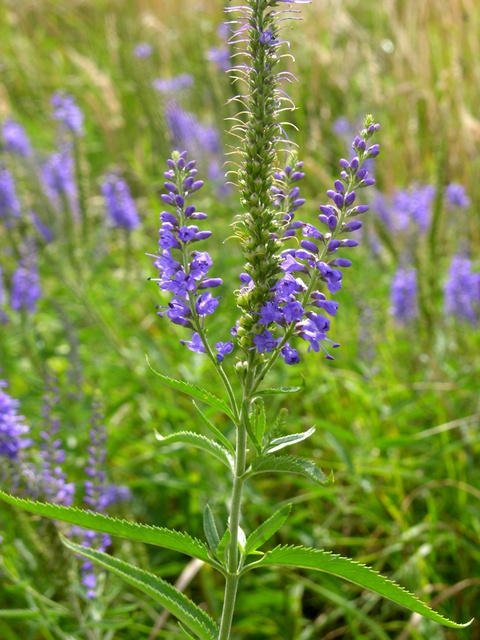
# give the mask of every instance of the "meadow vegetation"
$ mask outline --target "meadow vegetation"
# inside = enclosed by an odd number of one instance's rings
[[[0,447],[0,488],[22,495],[45,463],[46,432],[58,420],[50,450],[64,450],[63,481],[75,485],[74,505],[85,506],[85,467],[106,473],[101,482],[116,492],[105,512],[139,522],[183,530],[203,540],[202,516],[206,502],[225,521],[230,488],[228,478],[201,451],[160,448],[154,434],[202,428],[188,396],[160,384],[146,364],[164,373],[218,392],[218,382],[203,356],[184,348],[185,329],[157,316],[155,306],[167,300],[148,278],[157,276],[150,257],[157,249],[164,165],[178,141],[188,142],[205,185],[197,197],[197,208],[208,213],[213,236],[208,247],[221,278],[221,312],[211,318],[209,333],[227,335],[238,317],[233,291],[238,288],[243,258],[230,226],[240,209],[234,185],[225,185],[224,172],[236,169],[227,117],[235,115],[235,87],[221,68],[225,38],[222,0],[77,0],[0,0],[0,127],[12,120],[24,126],[33,151],[23,155],[8,149],[0,135],[0,171],[14,178],[19,215],[0,193],[0,378],[9,384],[2,390],[17,400],[29,429],[22,470]],[[480,213],[480,100],[480,10],[474,0],[422,0],[371,2],[313,0],[283,32],[295,57],[284,64],[299,80],[285,87],[297,109],[282,115],[299,129],[285,127],[304,164],[302,216],[315,215],[338,171],[338,159],[349,153],[347,143],[367,112],[374,114],[382,150],[375,167],[375,193],[366,196],[372,208],[363,216],[362,244],[351,252],[353,265],[336,300],[341,304],[330,333],[341,345],[332,362],[305,350],[300,369],[277,362],[271,386],[304,384],[302,395],[268,400],[269,415],[287,405],[289,430],[300,431],[316,426],[315,436],[295,446],[295,454],[313,459],[333,481],[316,487],[300,477],[262,476],[246,488],[248,527],[255,527],[279,506],[293,502],[292,514],[272,543],[298,543],[348,555],[392,578],[453,621],[465,622],[477,614],[480,594]],[[178,625],[142,594],[110,574],[97,575],[97,598],[89,598],[82,576],[82,562],[61,545],[55,524],[0,504],[0,637],[9,640],[183,638]],[[334,577],[286,571],[247,574],[238,597],[235,638],[301,640],[480,639],[479,621],[465,630],[448,630]],[[224,587],[211,570],[170,551],[113,538],[108,547],[112,553],[175,583],[181,573],[181,589],[218,618]],[[127,183],[139,221],[129,226],[107,216],[105,184],[106,176]],[[55,194],[45,188],[45,166],[67,141],[72,159],[74,192]],[[12,280],[20,262],[34,255],[41,292],[32,309],[27,299],[13,307]],[[51,103],[53,95],[72,96],[83,114],[82,133],[62,130]],[[103,447],[102,425],[106,432],[106,457],[92,460],[91,431]],[[400,271],[415,270],[415,285],[393,284]],[[208,408],[204,413],[228,434],[229,425]],[[201,131],[201,137],[186,137],[184,126]],[[32,211],[53,234],[46,236]]]

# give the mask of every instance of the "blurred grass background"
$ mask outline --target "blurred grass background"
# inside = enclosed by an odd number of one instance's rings
[[[159,386],[145,366],[146,352],[154,368],[214,388],[217,382],[200,357],[193,357],[178,342],[186,333],[155,316],[158,293],[145,279],[155,274],[145,253],[156,251],[160,189],[170,145],[161,96],[152,86],[152,80],[191,73],[195,80],[182,104],[205,124],[216,124],[228,146],[225,118],[235,112],[224,104],[236,91],[208,58],[209,47],[223,45],[217,29],[224,19],[221,1],[45,0],[0,0],[0,120],[12,116],[24,125],[38,153],[50,153],[56,144],[49,99],[58,89],[74,95],[85,116],[86,134],[80,141],[86,199],[91,216],[88,242],[75,248],[75,261],[60,240],[43,248],[39,260],[44,295],[36,315],[11,318],[0,330],[1,377],[8,381],[35,433],[39,431],[46,371],[56,374],[66,394],[81,389],[84,394],[59,406],[71,478],[79,478],[85,461],[90,397],[99,389],[105,403],[110,480],[132,488],[132,502],[122,508],[126,517],[182,529],[202,538],[202,510],[207,500],[224,521],[230,485],[202,455],[183,451],[167,455],[156,450],[153,430],[198,429],[189,399]],[[479,329],[445,317],[438,295],[431,300],[432,313],[409,328],[398,328],[389,314],[388,287],[396,264],[388,250],[375,255],[366,241],[355,256],[353,268],[346,275],[331,336],[343,344],[332,364],[312,355],[304,358],[301,373],[278,366],[275,382],[286,384],[306,379],[306,393],[288,404],[290,431],[317,425],[315,439],[297,447],[297,454],[313,457],[326,472],[334,470],[335,484],[315,489],[300,480],[256,480],[248,490],[245,527],[250,530],[280,502],[294,501],[294,512],[276,541],[306,544],[349,555],[395,579],[451,618],[462,622],[478,614],[480,576]],[[345,145],[332,130],[339,116],[358,124],[365,113],[373,113],[382,126],[379,138],[382,148],[375,172],[379,189],[386,193],[415,184],[463,183],[472,202],[468,215],[457,218],[445,210],[435,237],[436,251],[425,254],[422,268],[440,285],[459,241],[469,241],[476,262],[480,235],[480,112],[480,10],[474,0],[390,0],[371,2],[316,0],[302,8],[302,22],[287,23],[281,35],[290,41],[295,62],[285,57],[285,66],[300,80],[286,89],[298,108],[285,116],[300,129],[288,132],[299,145],[307,176],[302,186],[312,217],[337,171]],[[240,598],[235,638],[422,639],[480,638],[479,622],[463,632],[446,631],[334,578],[282,572],[247,576]],[[4,638],[45,638],[58,627],[75,638],[147,638],[159,615],[150,602],[110,579],[109,603],[102,623],[66,613],[47,619],[47,631],[34,619],[0,619],[0,630]],[[56,602],[67,603],[62,589],[52,587],[52,575],[63,570],[50,558],[51,573],[45,577],[45,558],[34,552],[31,538],[45,540],[46,531],[1,506],[0,519],[6,540],[23,539],[8,551],[20,575],[19,583],[0,586],[0,609],[26,607],[30,601],[25,581]],[[208,214],[217,245],[210,244],[217,272],[225,279],[222,317],[212,318],[211,336],[234,324],[236,312],[231,291],[236,288],[242,259],[233,241],[222,244],[238,208],[234,195],[223,200],[207,188],[199,203]],[[142,228],[132,234],[129,247],[120,232],[102,228],[101,175],[117,167],[132,187],[142,218]],[[113,552],[152,566],[158,574],[174,581],[185,563],[165,551],[132,548],[114,540]],[[204,568],[186,590],[217,616],[221,608],[222,584]],[[154,48],[149,59],[135,58],[133,48],[144,41]],[[33,199],[27,176],[17,175],[25,205]],[[156,637],[182,637],[174,623],[167,622]],[[8,237],[0,230],[0,238],[8,267]],[[365,216],[366,237],[379,222]]]

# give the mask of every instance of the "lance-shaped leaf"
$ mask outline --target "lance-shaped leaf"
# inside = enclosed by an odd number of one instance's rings
[[[313,427],[304,432],[293,434],[273,439],[265,450],[265,453],[272,453],[281,449],[292,445],[302,441],[306,439],[315,433],[315,428]]]
[[[185,381],[173,379],[158,372],[151,367],[147,357],[147,363],[152,372],[163,382],[168,385],[206,403],[218,409],[228,416],[233,421],[235,421],[234,415],[226,402],[220,398],[217,397],[208,391],[198,386]]]
[[[269,518],[264,522],[248,536],[245,547],[245,555],[253,553],[278,531],[286,520],[291,510],[291,504],[288,504],[278,510]]]
[[[256,439],[259,443],[262,443],[263,438],[266,428],[266,417],[265,406],[262,398],[255,398],[252,403],[250,420],[252,427],[253,432],[255,433]]]
[[[227,558],[226,557],[228,546],[230,542],[231,534],[230,536],[230,531],[227,527],[217,547],[216,554],[222,564],[226,566],[227,562]]]
[[[337,576],[362,587],[370,590],[392,601],[445,626],[458,629],[468,626],[472,621],[462,624],[451,621],[431,609],[414,595],[407,591],[402,587],[386,578],[369,567],[347,558],[326,551],[303,547],[285,546],[280,546],[268,552],[259,560],[246,566],[244,570],[266,566],[286,566],[321,571]]]
[[[213,552],[216,552],[220,541],[220,539],[213,515],[210,506],[206,504],[203,515],[203,523],[205,535],[208,543]]]
[[[228,450],[233,454],[235,453],[234,447],[228,439],[208,418],[201,410],[195,402],[196,401],[192,401],[195,408],[199,414],[201,419],[203,423]]]
[[[206,436],[194,432],[184,431],[180,431],[164,436],[155,431],[155,435],[161,445],[167,445],[176,444],[189,445],[203,450],[212,455],[222,462],[229,470],[233,470],[234,466],[234,462],[233,457],[226,448]]]
[[[17,498],[0,491],[0,498],[10,504],[39,515],[76,525],[89,529],[125,538],[166,548],[197,558],[218,568],[218,564],[211,560],[206,545],[184,533],[164,528],[131,522],[107,516],[70,507],[38,502]]]
[[[253,459],[251,466],[245,473],[245,478],[261,473],[276,472],[288,472],[301,475],[320,485],[327,483],[328,479],[323,472],[312,462],[306,459],[290,456],[276,456],[272,454],[265,454]]]
[[[267,395],[278,395],[296,393],[300,391],[304,388],[304,384],[300,386],[288,386],[277,388],[270,388],[258,390],[255,393],[256,396]]]
[[[158,577],[133,565],[113,557],[103,552],[80,545],[62,537],[62,541],[66,547],[80,555],[93,561],[102,567],[121,577],[127,582],[149,595],[174,615],[187,627],[203,640],[215,640],[218,636],[218,628],[214,621],[201,608],[196,605],[184,594],[169,583]]]

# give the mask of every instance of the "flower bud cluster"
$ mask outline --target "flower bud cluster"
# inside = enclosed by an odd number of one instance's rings
[[[159,317],[167,316],[173,323],[189,328],[194,331],[191,341],[181,341],[192,351],[203,353],[206,349],[199,332],[203,327],[205,317],[214,313],[219,303],[219,298],[213,296],[209,290],[222,285],[222,279],[207,276],[213,263],[209,253],[192,248],[196,243],[211,236],[211,231],[199,229],[195,222],[206,219],[208,214],[197,211],[195,206],[186,203],[191,196],[203,186],[203,181],[196,179],[197,173],[194,161],[187,161],[187,152],[174,152],[167,162],[169,169],[164,174],[166,181],[164,185],[166,193],[161,194],[161,199],[173,211],[162,211],[160,215],[159,248],[158,255],[154,255],[155,267],[159,269],[159,277],[152,280],[157,282],[160,289],[172,293],[173,297],[166,307],[159,307]],[[217,357],[219,361],[234,348],[232,343],[217,343]]]
[[[343,273],[340,269],[351,266],[351,261],[338,255],[339,249],[356,247],[359,242],[349,237],[351,232],[361,228],[362,223],[355,218],[369,209],[368,205],[355,205],[358,189],[373,185],[375,181],[362,165],[368,159],[376,157],[379,152],[379,145],[367,146],[367,141],[380,127],[369,118],[361,134],[353,139],[352,147],[356,154],[351,161],[343,159],[339,162],[342,169],[339,179],[334,182],[334,188],[326,192],[332,203],[320,206],[319,222],[320,228],[310,223],[293,220],[294,210],[304,203],[297,190],[289,192],[290,207],[286,215],[289,225],[284,237],[288,238],[296,235],[301,230],[300,247],[285,249],[281,254],[281,268],[284,274],[272,289],[273,296],[259,311],[258,323],[264,329],[253,336],[253,342],[259,353],[270,352],[278,347],[287,364],[294,364],[301,361],[297,350],[290,346],[289,340],[293,335],[309,342],[309,349],[318,352],[321,348],[328,359],[333,359],[320,342],[327,341],[334,347],[340,346],[327,338],[331,320],[326,316],[335,316],[339,304],[330,300],[317,287],[323,282],[332,295],[341,289]],[[283,330],[283,336],[275,338],[274,333],[280,326]],[[289,167],[285,175],[296,175]],[[298,172],[297,178],[303,177],[302,172]],[[317,313],[319,309],[328,315]],[[245,279],[247,286],[252,285]]]
[[[285,92],[279,88],[280,83],[286,76],[286,72],[277,72],[276,68],[282,57],[278,49],[285,43],[279,40],[279,21],[284,20],[288,9],[275,11],[278,2],[271,0],[249,0],[246,7],[233,7],[226,11],[234,11],[240,14],[237,20],[232,22],[235,30],[230,43],[237,46],[245,60],[232,68],[232,76],[243,83],[246,91],[235,98],[243,107],[231,132],[238,132],[244,143],[238,151],[242,158],[238,176],[241,203],[244,211],[236,225],[236,234],[240,240],[245,260],[245,271],[253,284],[238,291],[237,304],[243,312],[236,329],[240,346],[247,352],[254,346],[252,336],[262,331],[262,327],[257,323],[259,310],[272,296],[271,290],[281,275],[279,255],[282,249],[281,232],[285,224],[279,209],[274,203],[279,194],[271,191],[275,181],[274,175],[276,166],[276,145],[282,142],[285,134],[277,119],[284,102],[292,103]]]

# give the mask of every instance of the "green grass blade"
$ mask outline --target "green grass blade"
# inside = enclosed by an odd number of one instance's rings
[[[202,640],[215,640],[218,636],[218,628],[214,621],[201,608],[196,605],[184,594],[178,590],[172,585],[157,576],[102,552],[82,546],[62,537],[62,541],[66,547],[78,554],[91,560],[106,569],[121,577],[127,582],[149,595],[174,615]]]
[[[303,547],[280,546],[268,552],[259,560],[244,569],[266,566],[286,566],[321,571],[337,576],[374,592],[421,615],[445,626],[458,629],[468,626],[472,621],[462,624],[451,621],[431,609],[414,595],[407,591],[402,587],[386,578],[369,567],[351,559],[336,555],[330,552]]]
[[[164,528],[131,522],[99,514],[78,509],[74,507],[68,507],[38,502],[17,498],[0,491],[0,498],[6,502],[12,505],[42,516],[77,525],[93,530],[167,548],[201,560],[212,565],[216,565],[209,556],[207,548],[202,542],[184,533]]]
[[[148,358],[147,359],[147,363],[150,369],[161,381],[170,386],[210,405],[218,409],[228,416],[234,422],[234,416],[230,408],[225,401],[217,397],[208,391],[198,386],[188,382],[171,378],[154,370],[150,365]]]

